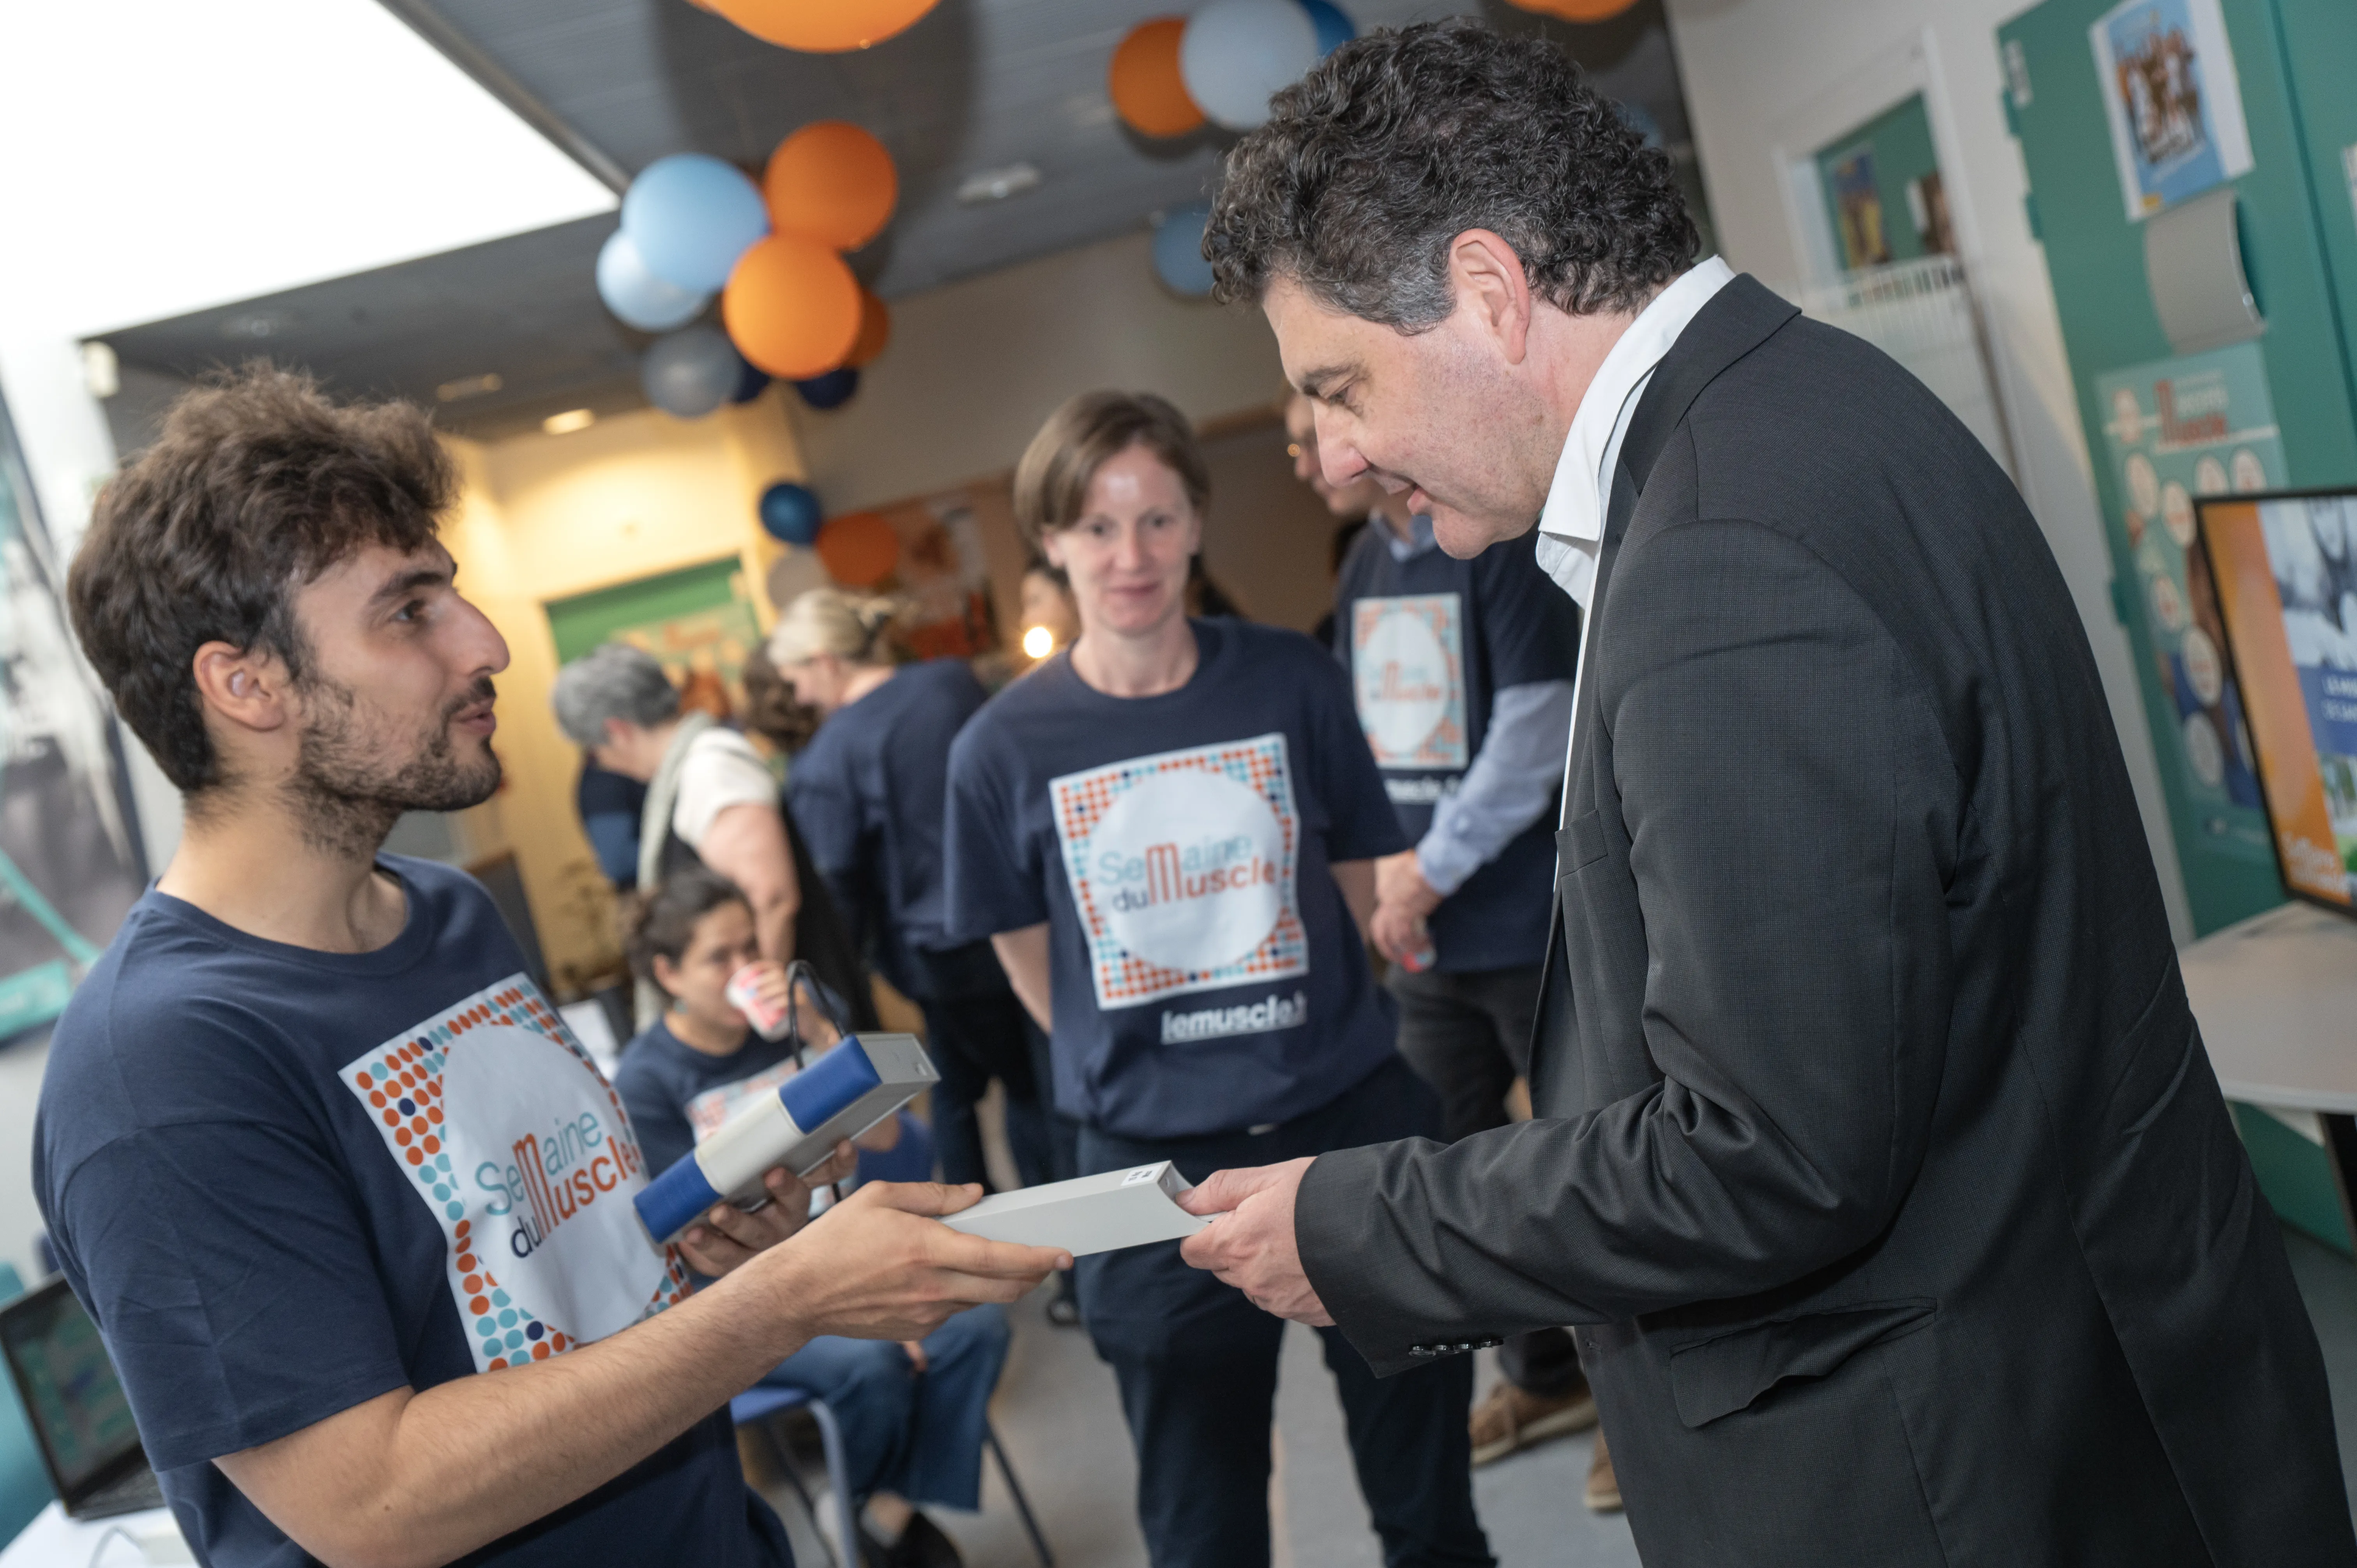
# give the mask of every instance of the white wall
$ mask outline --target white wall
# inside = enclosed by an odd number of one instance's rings
[[[2128,642],[2111,608],[2109,564],[2043,252],[2027,229],[2023,165],[2004,124],[1996,27],[2026,7],[2027,0],[1666,0],[1702,167],[1723,251],[1732,264],[1790,294],[1809,274],[1811,246],[1787,173],[1789,164],[1919,90],[1924,95],[1963,255],[1987,315],[1998,383],[2020,462],[2019,484],[2063,570],[2095,651],[2179,941],[2191,935],[2177,860]]]
[[[904,499],[1010,469],[1047,414],[1075,392],[1105,386],[1159,392],[1198,422],[1272,405],[1286,391],[1273,337],[1259,311],[1179,299],[1159,285],[1151,268],[1147,235],[1142,231],[902,299],[894,305],[892,343],[865,372],[859,393],[845,409],[821,414],[794,402],[796,425],[813,488],[831,513]]]

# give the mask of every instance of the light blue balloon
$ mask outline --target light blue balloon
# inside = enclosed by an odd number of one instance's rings
[[[1321,59],[1357,36],[1356,26],[1347,14],[1329,0],[1297,0],[1310,18],[1316,33],[1318,52]]]
[[[660,158],[641,171],[628,188],[621,208],[621,227],[651,274],[680,289],[707,293],[722,288],[743,252],[770,232],[769,216],[760,191],[745,174],[719,158],[701,154],[678,154]]]
[[[1152,243],[1153,263],[1159,279],[1176,293],[1191,297],[1208,296],[1213,286],[1213,270],[1202,253],[1202,242],[1210,213],[1209,204],[1199,204],[1171,212],[1155,229]]]
[[[601,247],[596,268],[597,291],[608,310],[625,324],[643,332],[665,332],[683,327],[702,314],[712,299],[710,294],[680,288],[651,274],[626,233],[619,229]]]
[[[703,417],[722,406],[738,385],[744,363],[725,334],[715,326],[693,326],[662,338],[648,349],[641,364],[642,387],[651,403],[683,420]]]

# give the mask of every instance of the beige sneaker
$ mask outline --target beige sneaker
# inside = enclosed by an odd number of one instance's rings
[[[1569,1394],[1546,1397],[1525,1391],[1501,1379],[1471,1412],[1469,1422],[1473,1466],[1482,1466],[1548,1438],[1581,1432],[1597,1424],[1598,1415],[1594,1400],[1583,1378]]]
[[[1598,1426],[1595,1439],[1593,1455],[1584,1493],[1585,1505],[1592,1511],[1602,1512],[1620,1511],[1622,1507],[1621,1495],[1603,1430]]]

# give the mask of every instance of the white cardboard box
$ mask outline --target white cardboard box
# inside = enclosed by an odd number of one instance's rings
[[[996,1195],[942,1220],[952,1229],[986,1239],[1036,1246],[1062,1248],[1075,1257],[1189,1236],[1203,1229],[1209,1221],[1185,1212],[1174,1200],[1192,1187],[1167,1160],[1163,1162]]]

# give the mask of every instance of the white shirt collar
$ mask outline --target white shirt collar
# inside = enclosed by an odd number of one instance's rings
[[[1568,433],[1539,522],[1538,553],[1540,565],[1585,608],[1589,601],[1609,497],[1609,476],[1635,406],[1652,372],[1696,314],[1736,275],[1716,254],[1688,270],[1653,298],[1612,347],[1586,392]]]

